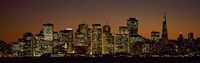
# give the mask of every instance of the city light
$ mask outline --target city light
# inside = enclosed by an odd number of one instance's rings
[[[80,24],[78,25],[78,29],[74,32],[73,28],[67,28],[58,32],[54,31],[54,25],[50,23],[47,23],[43,24],[42,29],[39,34],[34,35],[30,32],[26,32],[23,36],[23,37],[18,39],[18,41],[7,44],[3,41],[0,41],[0,57],[199,57],[200,55],[199,53],[200,49],[200,38],[194,38],[194,32],[189,32],[188,34],[188,38],[184,38],[181,32],[177,39],[177,40],[168,40],[167,22],[165,13],[164,12],[164,17],[162,30],[162,34],[161,35],[159,31],[154,31],[150,32],[151,34],[151,38],[147,39],[138,33],[138,23],[139,23],[137,19],[132,17],[127,20],[127,25],[125,26],[119,26],[119,29],[117,34],[113,34],[111,31],[112,27],[108,24],[104,25],[96,23],[92,24],[90,28],[88,24]]]

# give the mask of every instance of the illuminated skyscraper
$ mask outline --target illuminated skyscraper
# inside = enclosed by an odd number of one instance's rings
[[[159,32],[153,31],[151,33],[151,41],[154,42],[159,42],[160,38],[159,40]]]
[[[75,34],[75,53],[81,53],[85,54],[89,53],[90,37],[90,29],[87,24],[79,24],[79,28],[78,28],[76,33]]]
[[[138,20],[135,18],[129,18],[127,21],[128,30],[129,34],[129,36],[138,35]]]
[[[21,49],[20,46],[19,42],[12,42],[10,47],[11,49],[11,51],[14,57],[18,57]]]
[[[111,33],[111,26],[107,25],[104,25],[103,28],[103,33]]]
[[[17,42],[20,44],[20,50],[19,57],[24,57],[25,56],[25,52],[26,50],[24,46],[26,45],[25,40],[24,38],[18,38]]]
[[[53,39],[53,30],[54,32],[53,28],[54,30],[54,25],[49,23],[45,23],[47,24],[43,24],[42,31],[43,29],[44,40],[48,41],[52,41]]]
[[[128,29],[126,26],[120,26],[119,29],[119,34],[116,34],[115,41],[115,53],[128,53],[129,42]]]
[[[59,40],[59,36],[58,32],[53,32],[53,47],[60,45]]]
[[[69,53],[74,53],[74,49],[73,36],[73,29],[71,28],[66,28],[66,30],[64,30],[60,31],[61,37],[60,36],[61,43],[62,45],[67,44],[67,51],[63,51]]]
[[[127,34],[128,36],[129,32],[128,27],[124,26],[119,26],[119,34]]]
[[[58,40],[59,39],[58,32],[53,32],[53,40]]]
[[[135,35],[133,36],[129,36],[129,44],[128,53],[132,54],[133,55],[137,53],[139,52],[137,51],[141,51],[140,50],[136,48],[140,48],[135,46],[140,46],[140,42],[141,44],[144,40],[144,38],[140,35]],[[137,43],[139,44],[136,44]]]
[[[166,14],[164,13],[163,28],[162,29],[162,42],[165,44],[169,43],[168,42],[168,38],[167,25],[166,18]]]
[[[111,32],[111,27],[108,25],[104,25],[103,28],[103,36],[102,49],[102,54],[113,54],[114,52],[114,37],[112,33]]]
[[[42,34],[36,34],[35,39],[34,45],[33,46],[34,50],[32,51],[34,51],[33,55],[37,57],[41,56],[45,53],[48,53],[46,52],[47,48],[46,45],[48,45],[48,43],[44,41],[44,35]]]
[[[115,53],[128,53],[128,39],[129,39],[127,34],[116,34],[115,39]]]
[[[61,45],[62,45],[59,39],[59,33],[57,32],[53,32],[53,40],[52,47],[53,45],[52,50],[53,48],[52,52],[55,53],[61,52]]]
[[[26,57],[30,57],[33,56],[33,47],[34,43],[33,45],[34,39],[34,35],[32,33],[28,32],[26,32],[23,36],[24,41],[25,40],[24,50],[25,48],[24,52]]]
[[[102,54],[102,29],[101,24],[92,24],[92,34],[91,38],[92,38],[91,46],[91,50],[90,54]]]

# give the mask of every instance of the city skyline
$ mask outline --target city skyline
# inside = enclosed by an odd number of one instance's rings
[[[115,1],[111,0],[107,1],[100,1],[92,0],[80,1],[76,0],[78,1],[1,1],[0,11],[1,15],[0,24],[0,29],[4,29],[0,31],[0,40],[4,40],[8,43],[15,41],[17,41],[17,38],[22,37],[22,33],[23,34],[26,32],[32,32],[33,34],[37,34],[41,28],[41,24],[48,23],[53,23],[55,26],[55,31],[58,31],[66,28],[69,27],[73,28],[74,30],[78,28],[78,26],[76,25],[83,23],[87,24],[91,27],[93,23],[99,23],[103,25],[108,21],[108,24],[111,26],[112,30],[110,31],[116,34],[118,33],[118,26],[122,26],[126,25],[126,20],[130,17],[134,17],[138,19],[139,25],[138,33],[142,35],[143,37],[148,38],[150,39],[152,30],[153,31],[158,31],[161,33],[162,30],[163,12],[166,12],[167,20],[168,31],[168,35],[169,39],[177,39],[177,36],[178,38],[180,32],[182,32],[184,38],[187,38],[189,32],[194,32],[194,38],[196,38],[200,36],[200,32],[198,23],[200,23],[199,15],[200,5],[198,0],[194,0],[190,1],[185,0],[179,1],[179,0],[157,1],[151,1],[139,0],[141,1],[133,0],[129,0],[123,1],[119,0]]]
[[[182,33],[180,33],[179,37],[175,40],[169,40],[168,37],[167,20],[165,12],[163,16],[164,18],[163,23],[162,34],[161,38],[159,38],[160,32],[156,31],[152,31],[151,34],[151,39],[147,39],[138,33],[138,19],[136,18],[131,17],[127,19],[127,24],[124,26],[119,26],[119,29],[117,34],[113,34],[111,31],[111,26],[107,24],[106,25],[98,24],[99,23],[92,24],[92,27],[89,27],[88,24],[78,24],[78,29],[74,30],[72,29],[74,28],[68,28],[58,31],[54,31],[54,24],[48,23],[43,24],[42,28],[38,34],[34,35],[33,33],[29,32],[24,33],[22,37],[18,38],[18,40],[7,45],[4,41],[0,41],[0,57],[107,57],[107,55],[110,55],[110,57],[199,57],[200,43],[200,38],[194,38],[194,32],[189,32],[188,34],[188,38],[184,40]]]
[[[194,32],[189,32],[188,34],[188,38],[184,38],[182,33],[180,33],[178,38],[176,39],[178,40],[169,40],[168,38],[168,34],[167,17],[165,11],[163,14],[163,23],[162,34],[161,39],[159,36],[161,35],[160,32],[156,31],[152,31],[151,34],[151,39],[148,39],[144,37],[140,34],[138,32],[138,27],[139,23],[137,18],[132,17],[128,18],[125,26],[119,26],[118,33],[116,34],[112,33],[111,30],[112,29],[110,25],[108,25],[107,21],[105,25],[96,23],[92,24],[92,28],[91,26],[90,28],[88,24],[78,24],[78,29],[74,30],[73,28],[69,28],[63,29],[59,31],[54,31],[54,24],[50,23],[44,23],[42,27],[41,28],[40,33],[36,34],[34,34],[30,32],[24,32],[23,37],[19,37],[16,42],[13,42],[7,45],[4,41],[0,41],[0,57],[108,57],[108,55],[111,57],[199,57],[200,45],[200,38],[194,38]]]

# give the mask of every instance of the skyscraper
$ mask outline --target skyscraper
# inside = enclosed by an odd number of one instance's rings
[[[74,49],[73,45],[74,47],[73,40],[73,29],[71,28],[66,28],[66,30],[64,30],[60,31],[61,35],[61,38],[60,36],[61,40],[62,44],[61,42],[62,45],[67,45],[67,51],[63,51],[69,53],[74,53]]]
[[[159,42],[159,32],[153,31],[151,33],[151,41],[154,42]]]
[[[12,42],[10,47],[11,51],[12,52],[14,57],[18,57],[21,50],[20,45],[20,43],[18,42]]]
[[[127,20],[127,24],[129,35],[129,36],[138,35],[138,20],[135,18],[130,18]]]
[[[103,28],[103,32],[106,33],[111,33],[111,26],[107,25],[104,25]]]
[[[45,23],[47,24],[43,24],[42,31],[43,29],[44,40],[48,41],[52,41],[53,39],[53,30],[54,32],[53,28],[54,30],[54,25],[50,23]]]
[[[25,39],[25,43],[24,47],[25,51],[24,52],[26,57],[34,56],[33,55],[33,47],[34,43],[33,45],[34,39],[34,35],[32,33],[28,32],[27,32],[23,35],[24,41]]]
[[[166,16],[165,12],[164,15],[163,25],[162,32],[162,42],[165,44],[167,44],[168,40],[168,36],[167,27]]]
[[[128,27],[126,26],[119,26],[119,34],[127,34],[128,36],[129,32]]]
[[[107,24],[103,26],[103,36],[102,49],[102,54],[113,54],[114,52],[114,37],[112,33],[111,32],[111,27]]]
[[[129,50],[128,46],[129,48],[129,41],[128,30],[129,32],[128,27],[124,26],[120,26],[119,29],[119,34],[116,34],[115,39],[115,53],[128,53],[128,48]]]
[[[52,44],[53,39],[54,25],[50,23],[45,23],[47,24],[43,24],[42,31],[41,32],[44,36],[44,50],[45,48],[44,53],[52,53],[52,46],[53,42]]]
[[[116,34],[115,39],[115,53],[128,53],[128,45],[129,43],[128,44],[129,40],[128,41],[129,38],[127,34]]]
[[[61,48],[59,50],[59,46],[62,44],[59,42],[59,33],[57,32],[53,32],[53,39],[52,43],[53,41],[52,46],[53,46],[52,50],[53,48],[52,52],[54,53],[58,53]]]
[[[89,48],[90,38],[90,29],[87,24],[79,24],[77,31],[75,34],[75,53],[80,53],[84,54],[88,53],[88,48],[89,50],[88,46]]]
[[[46,45],[48,45],[46,41],[44,41],[44,35],[42,34],[36,34],[35,38],[34,47],[33,45],[34,49],[33,52],[34,50],[34,54],[32,54],[36,57],[38,57],[44,54],[47,48]]]
[[[91,49],[91,54],[102,54],[102,29],[101,24],[92,24],[92,36]]]

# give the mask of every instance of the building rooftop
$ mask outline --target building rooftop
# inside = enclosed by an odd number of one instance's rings
[[[43,24],[43,26],[54,26],[54,25],[50,23],[45,23],[47,24]]]

